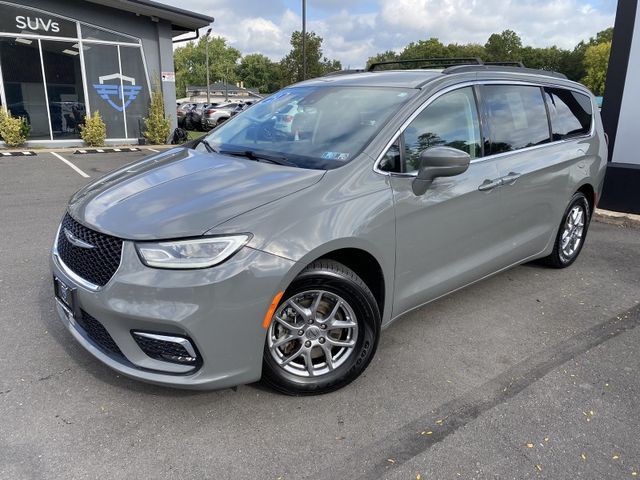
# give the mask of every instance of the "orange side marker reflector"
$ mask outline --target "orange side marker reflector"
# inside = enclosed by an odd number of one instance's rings
[[[262,323],[263,328],[265,329],[269,328],[273,315],[285,291],[282,291],[276,294],[266,314]]]

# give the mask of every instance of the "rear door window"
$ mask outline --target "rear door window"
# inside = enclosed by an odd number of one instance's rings
[[[546,88],[544,89],[550,116],[554,140],[561,140],[572,137],[586,135],[591,131],[592,119],[592,106],[590,98],[586,95],[560,88]]]
[[[487,118],[490,144],[490,154],[513,151],[550,142],[549,123],[541,88],[534,86],[506,85],[485,85],[482,89]]]

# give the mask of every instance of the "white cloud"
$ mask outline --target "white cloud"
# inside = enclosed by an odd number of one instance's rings
[[[314,31],[324,38],[323,50],[327,57],[342,60],[343,66],[362,67],[370,55],[390,49],[399,50],[409,42],[436,36],[445,43],[485,43],[490,34],[508,29],[515,30],[527,45],[540,46],[557,45],[564,48],[571,48],[579,42],[612,25],[614,21],[614,7],[596,7],[586,0],[376,0],[316,0],[313,5],[313,14],[309,18],[308,29]],[[300,29],[300,13],[286,8],[284,0],[272,0],[261,2],[254,0],[184,0],[182,7],[215,16],[214,33],[223,36],[244,54],[260,52],[277,61],[290,50],[289,39],[293,30]]]

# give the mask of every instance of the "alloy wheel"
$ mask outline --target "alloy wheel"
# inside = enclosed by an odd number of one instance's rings
[[[560,241],[560,255],[563,261],[568,262],[575,256],[582,242],[585,224],[586,213],[582,205],[574,205],[567,216],[566,219]]]
[[[290,374],[302,377],[317,377],[333,371],[345,363],[355,350],[358,333],[358,323],[353,308],[340,296],[332,292],[324,290],[308,290],[296,294],[282,303],[275,313],[268,332],[267,345],[270,353],[277,365]]]

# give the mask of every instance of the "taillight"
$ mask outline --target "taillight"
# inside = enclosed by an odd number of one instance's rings
[[[287,115],[284,117],[284,121],[287,123],[288,123],[292,122],[293,118],[293,116],[291,115]]]
[[[207,114],[211,114],[217,111],[215,110],[217,109],[208,109],[204,112]]]

